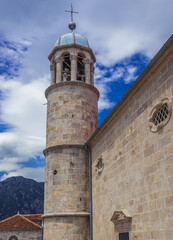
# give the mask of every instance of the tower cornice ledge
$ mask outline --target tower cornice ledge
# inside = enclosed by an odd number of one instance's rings
[[[49,56],[48,57],[48,58],[51,62],[51,60],[57,50],[64,49],[64,50],[69,48],[70,47],[77,48],[83,50],[84,50],[90,53],[95,63],[96,61],[96,59],[94,54],[91,48],[90,48],[83,46],[82,46],[78,44],[68,44],[66,45],[58,46],[54,47]]]
[[[42,215],[43,218],[58,217],[67,217],[72,216],[76,217],[74,216],[79,217],[86,217],[90,216],[90,213],[86,212],[68,212],[70,213],[64,212],[65,213],[61,212],[63,213],[54,213],[46,214]]]
[[[81,82],[75,81],[70,81],[72,82],[68,81],[70,82],[62,82],[53,84],[48,87],[45,92],[45,97],[47,98],[48,95],[50,91],[59,87],[61,87],[69,85],[73,85],[85,87],[90,89],[94,91],[97,95],[98,99],[99,99],[100,94],[98,90],[93,86],[89,84]]]
[[[84,145],[72,144],[62,144],[60,145],[52,146],[45,149],[44,150],[43,152],[44,156],[49,152],[52,151],[59,149],[75,148],[84,149],[85,149]]]

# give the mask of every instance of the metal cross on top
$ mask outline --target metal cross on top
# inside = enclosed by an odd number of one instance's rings
[[[71,3],[71,11],[67,10],[64,11],[66,12],[70,12],[71,14],[71,22],[73,22],[73,13],[79,14],[78,13],[78,12],[73,11],[73,7]]]

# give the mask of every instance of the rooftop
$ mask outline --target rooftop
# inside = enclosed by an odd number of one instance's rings
[[[77,44],[85,47],[89,47],[88,41],[86,37],[80,34],[72,32],[73,33],[68,33],[60,36],[60,37],[56,42],[54,46],[54,47],[66,45],[73,44]]]
[[[32,214],[24,215],[18,214],[1,221],[0,222],[0,229],[3,230],[8,229],[12,230],[27,229],[42,229],[43,227],[38,224],[34,222],[33,221],[36,220],[40,221],[40,218],[42,221],[42,214]],[[30,220],[34,220],[32,221]]]

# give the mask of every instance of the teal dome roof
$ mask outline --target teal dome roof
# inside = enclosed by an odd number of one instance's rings
[[[73,33],[68,33],[60,36],[60,38],[56,41],[55,46],[56,48],[56,46],[60,46],[72,44],[77,44],[85,47],[89,47],[88,41],[87,38],[80,34],[79,34],[72,32]]]

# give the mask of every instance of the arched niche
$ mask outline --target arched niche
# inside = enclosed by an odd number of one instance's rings
[[[85,55],[80,53],[77,55],[77,81],[85,82],[85,64],[84,66],[83,60],[85,59]]]
[[[63,61],[62,66],[62,81],[71,81],[71,66],[70,53],[67,52],[63,54],[62,57]]]

